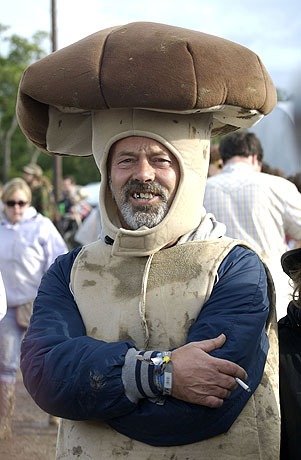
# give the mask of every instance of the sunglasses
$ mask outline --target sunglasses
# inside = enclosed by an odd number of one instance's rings
[[[7,200],[5,204],[9,207],[13,207],[17,205],[20,207],[23,207],[29,203],[26,201],[19,200],[21,201]]]

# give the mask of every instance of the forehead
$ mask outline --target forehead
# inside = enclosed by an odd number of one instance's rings
[[[9,191],[8,196],[14,198],[18,198],[23,199],[23,198],[27,199],[28,198],[26,192],[24,190],[20,189],[13,189]]]
[[[111,161],[115,157],[122,154],[138,154],[142,153],[151,154],[161,154],[163,153],[169,156],[173,157],[172,153],[162,144],[158,141],[147,137],[137,136],[131,136],[119,140],[113,144],[110,150],[109,158]]]

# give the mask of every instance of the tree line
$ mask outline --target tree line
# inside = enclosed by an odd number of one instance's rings
[[[15,112],[17,95],[20,80],[25,69],[32,63],[44,57],[47,53],[45,49],[45,42],[49,41],[49,34],[44,31],[38,31],[32,35],[30,39],[25,38],[15,34],[9,34],[9,27],[0,23],[0,161],[2,165],[0,180],[3,183],[12,178],[21,175],[22,167],[30,162],[38,163],[42,168],[46,176],[52,181],[54,172],[53,157],[44,153],[30,143],[23,134],[18,125]],[[89,182],[100,181],[99,173],[94,161],[93,157],[67,157],[63,159],[62,169],[63,175],[67,175],[72,174],[78,183],[84,185]]]

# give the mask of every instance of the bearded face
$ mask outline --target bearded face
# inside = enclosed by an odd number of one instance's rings
[[[112,146],[110,154],[109,181],[110,190],[117,206],[121,224],[128,229],[136,230],[143,226],[152,228],[160,223],[167,214],[176,192],[180,174],[178,162],[168,149],[157,141],[149,138],[132,136],[118,141]]]

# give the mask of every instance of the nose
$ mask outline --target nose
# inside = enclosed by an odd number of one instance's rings
[[[133,174],[133,179],[138,181],[141,182],[146,182],[153,181],[155,178],[155,171],[153,167],[148,160],[148,159],[144,158],[139,160],[136,165]]]

